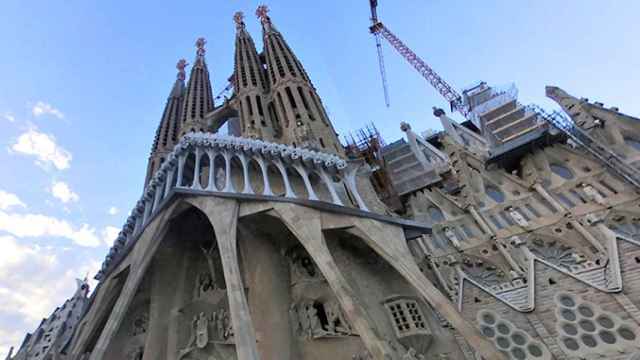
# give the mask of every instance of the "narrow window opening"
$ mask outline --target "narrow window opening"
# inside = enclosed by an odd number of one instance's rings
[[[287,129],[289,126],[289,120],[284,104],[281,94],[278,91],[277,96],[278,102],[280,106],[281,110],[284,120],[284,124]]]
[[[261,116],[264,116],[264,114],[261,100],[260,96],[257,95],[256,97],[256,101],[258,110],[258,114]]]
[[[253,117],[253,110],[250,96],[246,96],[246,101],[247,111],[251,117],[252,115]]]
[[[319,141],[319,142],[322,148],[326,148],[325,144],[322,138],[320,136]]]
[[[289,101],[292,108],[297,109],[297,105],[293,96],[291,89],[288,87],[286,87],[285,90],[287,96]]]

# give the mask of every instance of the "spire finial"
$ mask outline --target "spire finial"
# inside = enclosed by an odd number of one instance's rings
[[[180,80],[184,81],[186,78],[186,74],[185,69],[188,64],[186,60],[184,59],[180,59],[176,65],[176,67],[178,70],[177,78]]]
[[[259,5],[256,11],[256,16],[260,19],[263,24],[270,23],[270,19],[268,15],[269,10],[268,6],[263,4],[264,5]]]
[[[204,48],[205,45],[207,41],[206,40],[204,37],[199,37],[201,38],[198,38],[195,44],[197,48],[197,55],[200,56],[204,56],[204,55],[206,51]]]
[[[245,27],[244,18],[244,13],[240,11],[239,11],[235,13],[233,19],[236,24],[236,28],[239,29],[243,28]]]

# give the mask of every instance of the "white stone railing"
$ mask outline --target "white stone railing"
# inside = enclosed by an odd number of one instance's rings
[[[132,211],[96,277],[99,281],[111,267],[115,259],[120,257],[122,250],[140,234],[146,225],[160,209],[175,189],[214,193],[229,196],[238,195],[238,197],[264,199],[272,198],[327,202],[337,206],[355,207],[365,211],[369,211],[356,186],[356,175],[359,165],[351,165],[344,160],[334,155],[246,138],[206,133],[191,133],[184,136],[174,149],[167,157],[146,187],[143,195]],[[255,162],[260,172],[251,171],[250,162]],[[278,186],[272,184],[279,179]],[[243,184],[235,187],[234,182]],[[253,190],[260,186],[261,191]],[[345,187],[350,196],[346,196]]]

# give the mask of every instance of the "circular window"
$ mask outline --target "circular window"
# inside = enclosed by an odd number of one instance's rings
[[[513,348],[511,352],[515,359],[522,360],[526,359],[526,354],[524,350],[520,348]]]
[[[594,332],[595,330],[595,325],[592,321],[588,320],[581,320],[579,323],[580,327],[584,330],[588,332]]]
[[[550,167],[551,171],[562,178],[568,180],[573,179],[574,177],[573,173],[566,167],[562,165],[556,164],[551,164]]]
[[[494,201],[498,203],[503,203],[505,200],[505,196],[503,192],[497,188],[493,186],[486,186],[485,191],[486,195],[489,197]]]
[[[492,314],[488,313],[486,313],[482,315],[482,320],[487,324],[491,325],[495,324],[495,318]]]
[[[601,331],[599,334],[600,339],[604,342],[608,344],[613,344],[616,342],[616,338],[614,334],[610,332],[605,330],[606,331]]]
[[[622,327],[617,330],[617,331],[620,336],[624,339],[630,341],[632,341],[636,339],[636,335],[632,330],[625,327]]]
[[[510,331],[508,325],[505,324],[505,323],[501,323],[497,325],[497,328],[498,332],[504,335],[510,334],[509,333]]]
[[[597,343],[595,339],[592,335],[586,334],[584,335],[582,335],[581,338],[582,342],[587,346],[592,348],[597,346]]]
[[[536,344],[531,344],[527,348],[530,354],[535,357],[541,357],[543,354],[543,352],[541,348]]]
[[[562,317],[566,320],[571,321],[575,321],[576,319],[576,314],[571,310],[567,309],[563,309],[561,312]]]
[[[576,340],[575,340],[571,338],[567,338],[563,340],[564,345],[569,349],[575,351],[579,349],[579,345]]]
[[[597,320],[598,324],[607,329],[611,329],[614,327],[614,323],[612,319],[605,315],[603,315],[597,318]]]
[[[517,345],[523,346],[526,342],[526,339],[524,335],[520,333],[516,333],[511,336],[512,341]]]
[[[578,307],[578,310],[581,315],[585,317],[592,317],[594,316],[594,312],[593,311],[590,307],[583,305],[582,305]]]
[[[485,326],[483,327],[482,327],[481,331],[484,336],[489,337],[491,338],[495,336],[495,332],[493,328]]]
[[[510,345],[510,343],[508,339],[504,337],[499,337],[498,336],[497,341],[498,346],[504,349],[507,349]]]
[[[573,307],[575,306],[575,302],[573,298],[567,295],[564,295],[559,298],[561,304],[566,307]]]
[[[564,324],[562,327],[563,330],[566,334],[571,335],[576,335],[578,331],[576,327],[572,324]]]

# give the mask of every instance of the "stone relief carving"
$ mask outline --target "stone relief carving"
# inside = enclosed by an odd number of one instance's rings
[[[204,272],[199,275],[198,274],[197,283],[197,287],[198,297],[200,297],[206,293],[208,292],[216,289],[216,286],[210,273],[206,272]]]
[[[136,347],[130,351],[127,357],[127,360],[142,360],[144,353],[144,348],[141,346],[137,346],[139,347]]]
[[[443,230],[444,234],[446,237],[454,246],[455,247],[459,249],[461,246],[460,241],[457,234],[454,232],[452,228],[448,227],[444,227]]]
[[[409,348],[409,349],[405,355],[403,355],[402,360],[426,360],[425,356],[421,354],[417,354],[416,350],[413,348]]]
[[[462,268],[466,275],[484,285],[491,286],[496,285],[506,280],[504,271],[498,268],[498,267],[479,258],[464,257],[462,260]]]
[[[582,182],[581,187],[583,191],[588,198],[590,200],[600,205],[606,206],[606,201],[602,195],[591,185],[589,184],[583,183]]]
[[[319,281],[324,279],[312,259],[302,247],[293,247],[286,251],[284,255],[286,256],[289,261],[291,277],[291,284],[293,285],[300,282],[311,281]]]
[[[366,351],[364,351],[364,352],[356,354],[355,353],[352,357],[352,360],[373,360],[373,357]]]
[[[545,242],[544,240],[537,238],[531,241],[530,249],[533,254],[553,264],[564,268],[570,270],[572,266],[577,264],[576,260],[575,251],[572,247],[562,244],[555,240]]]
[[[229,313],[224,307],[218,310],[214,311],[209,316],[206,312],[201,312],[193,317],[191,321],[191,329],[190,337],[185,347],[179,351],[179,355],[178,359],[190,359],[189,355],[195,353],[206,353],[209,359],[228,359],[220,354],[216,349],[217,344],[232,344],[234,335]],[[216,356],[210,355],[210,353],[216,353]]]
[[[207,316],[203,313],[200,313],[194,320],[195,324],[196,334],[196,346],[201,349],[207,346],[209,341],[209,336],[208,332],[209,320]]]
[[[308,300],[304,300],[296,304],[293,304],[290,309],[290,316],[293,323],[296,334],[301,337],[308,339],[314,339],[322,337],[338,337],[355,335],[352,327],[347,320],[339,304],[335,299],[324,303]]]
[[[516,208],[513,207],[509,207],[505,209],[513,221],[517,224],[522,227],[525,227],[529,226],[529,223],[524,217]]]
[[[132,328],[130,334],[132,336],[137,336],[146,333],[146,332],[148,325],[148,316],[145,312],[137,317],[136,317],[132,324]]]

